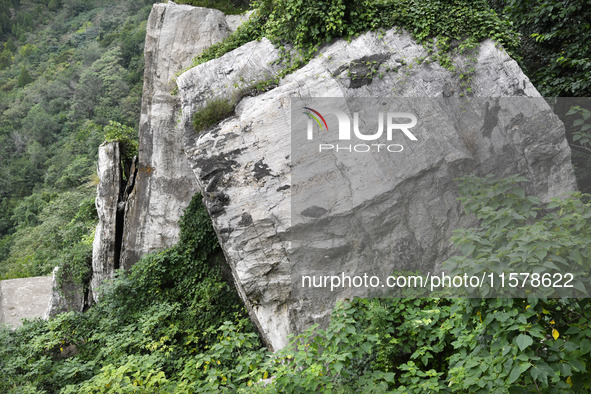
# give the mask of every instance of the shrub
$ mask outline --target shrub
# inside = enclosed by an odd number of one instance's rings
[[[205,107],[194,114],[193,121],[194,128],[197,133],[201,132],[205,130],[224,119],[230,117],[234,112],[234,106],[228,99],[218,98],[209,101]]]

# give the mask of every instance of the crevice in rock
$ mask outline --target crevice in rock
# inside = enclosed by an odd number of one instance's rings
[[[134,189],[138,168],[138,159],[135,155],[131,161],[132,162],[123,162],[121,168],[121,186],[118,198],[117,206],[115,230],[114,255],[114,270],[120,269],[121,264],[121,253],[123,240],[125,217],[125,212],[129,196]],[[127,179],[127,183],[123,184],[123,179]]]
[[[125,205],[127,204],[123,201],[119,201],[117,205],[115,237],[114,252],[114,270],[117,270],[120,266],[120,259],[122,244],[124,221]]]

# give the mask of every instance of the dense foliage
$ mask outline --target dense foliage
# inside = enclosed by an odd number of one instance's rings
[[[486,38],[491,38],[510,49],[517,45],[516,36],[507,21],[501,20],[485,1],[456,0],[451,2],[406,0],[364,1],[332,0],[328,1],[288,0],[273,1],[269,0],[261,0],[252,3],[255,9],[253,16],[226,40],[207,49],[195,59],[195,65],[219,56],[255,38],[268,37],[275,45],[286,46],[285,51],[286,72],[300,66],[312,56],[321,45],[341,37],[348,39],[367,31],[395,26],[406,29],[420,42],[430,47],[436,57],[445,67],[452,68],[449,53],[473,49],[476,44]]]
[[[591,390],[591,329],[589,325],[591,303],[586,299],[359,299],[341,304],[334,310],[330,326],[323,330],[313,327],[292,340],[289,346],[274,354],[266,354],[247,319],[235,290],[220,278],[219,249],[208,216],[198,196],[191,203],[181,223],[181,240],[174,248],[144,257],[129,273],[119,273],[115,279],[104,286],[99,303],[85,313],[65,313],[47,322],[38,320],[29,322],[15,331],[0,330],[0,368],[3,372],[0,388],[3,392],[88,392],[127,393],[247,391],[276,392],[455,392],[558,392]],[[486,217],[518,205],[523,197],[517,192],[500,201],[489,197],[505,187],[508,182],[472,179],[465,182],[484,187],[480,193],[469,194],[470,187],[463,187],[466,209]],[[485,236],[493,240],[500,234],[518,230],[521,223],[509,221],[503,227],[495,226]],[[565,216],[576,215],[580,210],[580,199],[566,198],[561,207]],[[460,245],[469,257],[482,240],[466,238]],[[536,244],[530,244],[525,264],[539,264]],[[541,231],[555,231],[554,226],[570,228],[568,223],[542,221]],[[584,220],[579,230],[591,243],[591,220]],[[494,259],[494,251],[480,251],[484,258]],[[571,264],[573,256],[564,255]]]
[[[522,297],[528,294],[549,297],[587,295],[591,284],[589,271],[591,259],[590,243],[591,237],[591,204],[588,196],[575,193],[569,198],[555,198],[548,204],[541,203],[538,198],[526,195],[522,183],[527,180],[519,175],[502,180],[495,180],[490,177],[485,178],[467,177],[460,182],[461,199],[467,213],[476,215],[482,225],[478,228],[459,230],[452,239],[463,253],[443,263],[443,270],[458,275],[464,274],[480,276],[486,273],[533,273],[536,285],[516,286],[503,290],[501,294]],[[487,285],[478,288],[473,296],[495,296],[493,289]],[[546,285],[550,283],[563,284],[568,280],[563,277],[566,272],[574,275],[567,289]],[[539,278],[546,278],[542,285]]]
[[[521,34],[519,50],[522,67],[544,97],[554,97],[561,96],[570,97],[591,97],[591,80],[588,75],[591,70],[591,2],[578,0],[491,0],[496,9],[507,17]]]
[[[130,155],[137,149],[137,132],[143,76],[143,48],[146,22],[152,1],[28,0],[1,0],[0,5],[0,129],[0,279],[47,274],[59,263],[74,258],[84,262],[90,253],[96,216],[90,212],[76,216],[78,209],[92,210],[92,196],[96,180],[95,170],[98,147],[105,137],[112,138],[112,122],[117,122],[119,129],[126,130]]]
[[[516,51],[522,68],[542,95],[546,97],[591,97],[591,9],[591,1],[585,0],[489,0],[496,10],[510,20],[515,28],[520,34],[520,41]],[[587,128],[583,130],[575,123],[580,121],[579,113],[572,111],[573,105],[561,106],[555,106],[555,111],[567,127],[567,137],[573,150],[573,162],[581,191],[591,193],[591,147],[589,143],[591,122],[585,117]],[[591,103],[587,100],[580,104],[587,112],[591,110]],[[584,131],[584,138],[576,137],[579,131]]]
[[[67,392],[124,392],[137,385],[151,392],[171,379],[180,380],[195,373],[188,368],[213,347],[219,335],[217,329],[228,321],[236,336],[245,336],[248,346],[258,349],[260,345],[244,313],[242,304],[233,288],[221,279],[220,252],[210,221],[198,195],[193,199],[182,220],[180,241],[175,247],[146,257],[134,266],[130,273],[121,273],[103,288],[101,300],[86,313],[65,313],[47,322],[39,320],[28,323],[14,333],[5,329],[0,332],[0,392],[21,392],[26,388],[55,392],[63,388]],[[234,364],[241,360],[233,353],[227,355],[229,362]]]

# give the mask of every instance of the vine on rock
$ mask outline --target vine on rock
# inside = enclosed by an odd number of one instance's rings
[[[302,0],[260,0],[253,3],[254,11],[250,19],[224,41],[210,47],[194,59],[194,66],[218,57],[250,41],[266,37],[280,48],[285,67],[282,76],[302,66],[316,54],[321,46],[338,38],[350,39],[367,31],[396,27],[404,28],[420,43],[426,47],[430,56],[442,66],[456,72],[452,59],[455,54],[470,54],[482,40],[490,38],[510,51],[518,46],[518,37],[508,21],[501,20],[484,0],[469,1],[465,0],[444,1],[440,0],[385,0],[381,1],[323,0],[318,1]],[[465,70],[459,71],[463,83],[469,82],[470,66]]]

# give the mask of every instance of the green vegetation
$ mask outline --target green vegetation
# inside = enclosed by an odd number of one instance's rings
[[[176,2],[178,4],[186,4],[198,7],[217,9],[223,12],[228,15],[235,15],[243,13],[249,9],[249,0],[181,0]]]
[[[575,277],[570,284],[581,294],[586,294],[589,283],[589,264],[591,260],[591,251],[588,244],[591,239],[591,205],[589,195],[573,194],[570,198],[554,199],[548,204],[541,203],[538,198],[525,195],[524,188],[519,185],[527,179],[519,176],[514,176],[504,180],[494,180],[490,177],[483,179],[472,177],[464,178],[460,184],[461,200],[467,213],[474,214],[480,221],[481,227],[459,231],[452,239],[462,252],[462,256],[454,257],[443,264],[443,269],[453,275],[482,275],[486,272],[531,272],[533,263],[536,267],[535,272],[540,275],[555,273],[572,273]],[[541,291],[538,295],[557,297],[559,289],[547,287],[548,294]],[[479,289],[479,295],[488,297],[490,288],[484,287]],[[525,290],[521,289],[518,294],[523,295]],[[510,294],[506,290],[502,294]]]
[[[507,17],[521,34],[518,51],[521,56],[520,63],[526,73],[544,97],[591,97],[591,80],[588,73],[591,68],[591,10],[587,1],[565,0],[490,0],[496,9]]]
[[[65,387],[65,392],[130,392],[134,381],[147,392],[151,392],[164,382],[180,378],[192,372],[188,366],[200,354],[208,351],[217,341],[218,333],[215,329],[230,321],[236,336],[246,335],[249,346],[259,348],[258,338],[247,319],[235,290],[221,279],[220,252],[208,215],[201,203],[201,196],[195,196],[182,219],[180,241],[175,247],[146,257],[127,273],[122,272],[109,284],[104,287],[101,301],[86,313],[65,313],[48,322],[36,321],[28,323],[14,333],[9,330],[0,330],[0,369],[3,377],[0,381],[0,392],[22,392],[25,387],[56,392]],[[236,354],[243,343],[234,344],[234,354],[228,354],[231,364],[242,360]]]
[[[517,38],[508,21],[502,21],[484,0],[443,2],[438,0],[426,1],[407,0],[363,1],[333,0],[329,1],[283,0],[278,1],[262,0],[254,3],[255,11],[253,17],[226,40],[207,49],[195,59],[194,66],[217,57],[251,40],[266,37],[284,49],[285,74],[304,64],[315,54],[321,45],[340,37],[348,39],[367,31],[396,26],[406,29],[420,42],[428,47],[436,60],[448,68],[452,68],[450,54],[469,51],[485,38],[492,38],[509,49],[517,46]]]
[[[82,277],[91,251],[96,214],[77,214],[82,204],[87,212],[92,211],[98,146],[106,139],[124,139],[122,158],[130,162],[137,149],[137,133],[143,77],[143,51],[146,21],[152,1],[139,2],[128,0],[118,2],[81,0],[0,0],[0,154],[0,279],[49,274],[54,266],[68,262],[80,267],[77,277]]]
[[[234,113],[235,105],[226,99],[220,98],[209,100],[206,106],[194,114],[193,119],[194,130],[198,133],[205,130],[224,119],[230,116]]]
[[[591,303],[586,299],[358,299],[338,305],[333,312],[330,326],[323,330],[314,327],[292,339],[289,346],[274,354],[265,351],[247,318],[235,290],[220,278],[219,246],[199,194],[193,199],[181,222],[181,239],[175,247],[143,258],[127,273],[119,272],[115,279],[104,286],[101,300],[86,313],[65,313],[47,322],[37,320],[28,322],[16,331],[0,330],[0,367],[3,372],[0,388],[2,392],[62,392],[145,393],[246,392],[397,392],[401,393],[450,392],[584,392],[591,390],[591,329],[589,323]],[[497,193],[520,180],[502,181],[467,179],[463,186],[465,208],[484,218],[519,207],[526,197],[517,192],[499,200]],[[519,231],[522,225],[518,220],[490,228],[485,218],[480,225],[488,230],[482,239],[462,239],[460,246],[466,259],[485,240],[494,243],[501,233]],[[571,196],[560,205],[565,218],[580,213],[580,199]],[[541,226],[547,232],[571,229],[570,222],[542,221]],[[523,264],[538,264],[537,245],[531,242]],[[580,220],[580,231],[590,243],[591,219]],[[482,258],[492,260],[496,251],[481,249]],[[471,187],[484,186],[479,193],[471,194]],[[573,255],[563,255],[564,259],[574,264]]]
[[[105,139],[106,142],[112,142],[117,141],[119,144],[121,164],[121,168],[123,169],[123,177],[127,180],[130,175],[131,167],[134,157],[138,155],[139,144],[136,130],[131,127],[123,125],[117,122],[109,121],[108,125],[104,127]]]
[[[11,247],[0,275],[7,278],[37,276],[51,272],[54,267],[60,265],[70,265],[80,261],[86,266],[88,270],[92,253],[92,243],[97,219],[94,201],[95,189],[82,188],[60,193],[36,193],[23,199],[21,203],[14,209],[13,217],[17,224],[16,231],[2,241],[9,242]]]
[[[195,113],[192,118],[194,129],[198,134],[225,119],[233,115],[237,104],[244,97],[258,95],[275,87],[278,81],[277,78],[269,78],[250,84],[244,81],[234,83],[234,87],[240,89],[228,99],[222,98],[214,98],[209,100],[205,107]]]
[[[542,95],[546,97],[591,97],[591,79],[589,75],[591,68],[591,7],[588,1],[568,0],[490,0],[496,10],[512,22],[514,27],[520,34],[520,41],[516,51],[520,59],[520,65]],[[582,120],[574,112],[569,113],[570,106],[563,108],[558,107],[554,110],[567,127],[567,137],[573,149],[573,162],[580,190],[591,194],[591,151],[588,146],[580,143],[581,137],[575,138],[577,132],[583,131],[586,136],[590,136],[589,129],[584,130],[572,123]],[[587,101],[584,105],[587,111],[591,110]]]

